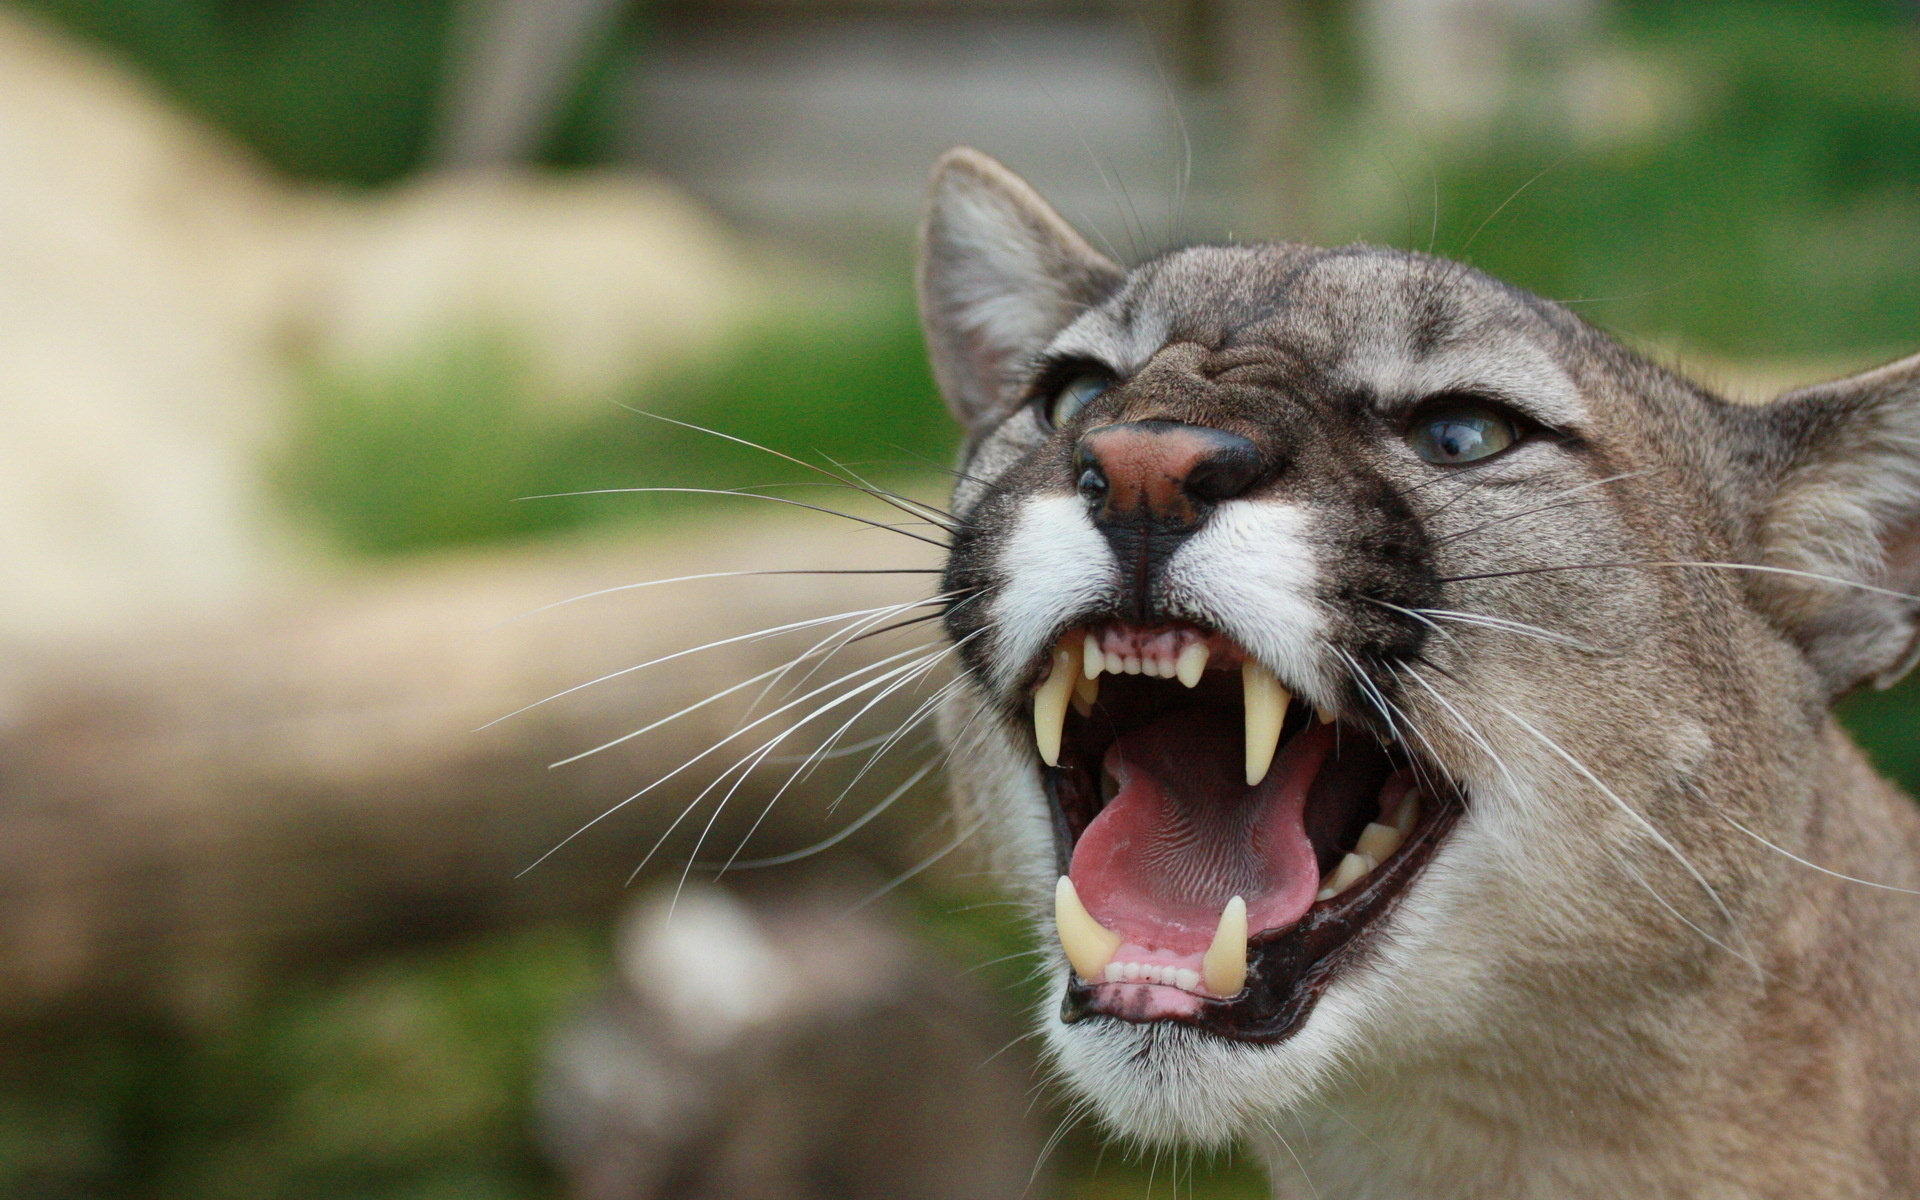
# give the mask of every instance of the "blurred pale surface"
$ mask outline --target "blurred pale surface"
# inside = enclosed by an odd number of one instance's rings
[[[7,430],[0,442],[0,646],[110,631],[156,611],[196,608],[255,589],[292,561],[261,471],[302,371],[316,367],[376,375],[476,331],[502,339],[524,357],[536,395],[597,398],[710,343],[741,318],[754,283],[723,230],[666,186],[630,176],[549,180],[487,176],[429,178],[367,199],[297,190],[269,176],[249,154],[174,112],[119,68],[7,13],[0,13],[0,404]]]

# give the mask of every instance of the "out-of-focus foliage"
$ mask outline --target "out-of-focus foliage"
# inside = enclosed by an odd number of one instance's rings
[[[157,1028],[73,1027],[25,1045],[15,1040],[0,1066],[0,1195],[54,1199],[109,1196],[193,1197],[197,1200],[529,1200],[557,1193],[530,1141],[529,1082],[545,1031],[594,985],[604,957],[597,932],[545,927],[323,977],[304,977],[275,984],[257,1008],[219,1026],[219,1036],[194,1036]]]
[[[1615,62],[1646,73],[1651,93],[1625,131],[1580,136],[1551,116],[1523,106],[1463,149],[1429,148],[1404,168],[1407,216],[1368,233],[1377,238],[1424,248],[1433,228],[1438,252],[1463,256],[1494,275],[1567,303],[1606,328],[1739,357],[1819,357],[1911,347],[1920,326],[1920,44],[1912,11],[1894,3],[1730,3],[1719,0],[1639,0],[1619,15]]]
[[[376,381],[315,372],[281,479],[290,501],[308,510],[345,547],[364,553],[387,553],[655,519],[696,507],[755,503],[686,495],[618,492],[641,487],[730,488],[817,479],[771,454],[646,416],[667,414],[796,456],[832,455],[865,474],[923,477],[947,465],[954,437],[928,374],[909,300],[892,293],[882,302],[833,315],[771,318],[744,333],[723,357],[635,389],[623,402],[564,408],[541,404],[528,388],[508,338],[476,336],[447,343],[405,370],[383,372]],[[780,490],[789,498],[838,507],[834,495]]]
[[[68,29],[114,50],[193,111],[249,144],[289,174],[365,184],[396,178],[419,163],[430,136],[443,77],[452,0],[279,0],[241,4],[223,0],[14,0],[18,7],[44,15]]]

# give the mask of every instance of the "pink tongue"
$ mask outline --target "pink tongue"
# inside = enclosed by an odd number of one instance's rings
[[[1230,726],[1195,709],[1169,714],[1124,735],[1109,750],[1103,766],[1120,782],[1120,790],[1083,832],[1071,860],[1070,875],[1083,904],[1101,924],[1123,934],[1129,944],[1187,955],[1203,953],[1211,941],[1226,903],[1236,894],[1246,900],[1250,933],[1291,925],[1310,908],[1320,884],[1317,862],[1302,820],[1306,794],[1331,744],[1331,726],[1313,726],[1287,743],[1260,785],[1246,786],[1242,737]]]

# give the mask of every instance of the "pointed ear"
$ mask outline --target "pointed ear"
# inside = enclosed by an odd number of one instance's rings
[[[1081,311],[1113,292],[1124,276],[1122,268],[1095,251],[1022,180],[989,156],[963,146],[947,152],[934,167],[929,201],[921,228],[917,282],[921,320],[937,384],[958,421],[969,430],[997,407],[1020,366]]]
[[[1764,502],[1758,533],[1763,565],[1838,579],[1838,584],[1781,573],[1759,575],[1755,582],[1773,616],[1797,639],[1835,696],[1867,680],[1883,688],[1899,680],[1920,656],[1920,544],[1920,354],[1854,377],[1790,392],[1756,413],[1766,426],[1771,493]]]

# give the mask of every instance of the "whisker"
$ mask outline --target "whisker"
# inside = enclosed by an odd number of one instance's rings
[[[1554,509],[1582,504],[1601,502],[1597,500],[1561,501],[1542,504],[1530,509],[1493,518],[1479,525],[1451,533],[1436,540],[1435,544],[1443,544],[1506,522]],[[1597,480],[1591,481],[1550,494],[1548,499],[1573,494],[1610,483],[1650,474],[1651,468],[1639,471],[1625,472]]]
[[[1445,583],[1575,570],[1653,567],[1742,570],[1798,577],[1854,589],[1901,600],[1920,603],[1920,596],[1833,576],[1808,571],[1755,564],[1723,562],[1639,560],[1597,563],[1553,564],[1536,567],[1441,578],[1435,582]]]
[[[984,825],[987,818],[983,815],[964,829],[942,848],[924,858],[908,869],[854,903],[849,907],[848,912],[861,910],[922,873],[958,848]]]
[[[824,852],[845,841],[888,810],[895,802],[937,769],[939,762],[937,755],[931,757],[905,780],[866,812],[831,835],[802,849],[778,855],[748,860],[732,858],[723,863],[705,863],[701,865],[721,875],[729,871],[762,869],[786,865]],[[743,849],[754,830],[750,829],[735,853]]]
[[[1745,827],[1723,812],[1716,814],[1739,831],[1772,850],[1801,865],[1823,874],[1848,882],[1905,895],[1920,896],[1920,891],[1877,882],[1845,874],[1819,865],[1792,853]]]
[[[781,707],[729,735],[692,757],[623,800],[611,806],[581,826],[516,874],[515,879],[523,876],[562,848],[600,822],[614,814],[713,753],[732,739],[798,705],[822,692],[867,672],[883,667],[913,653],[922,652],[921,648],[916,647],[889,657],[847,673],[840,678]],[[721,696],[755,682],[759,677],[737,684],[682,711],[684,712],[711,702]],[[651,724],[647,729],[656,728],[674,717],[668,717]],[[872,680],[859,686],[859,691],[863,691],[870,687],[878,685]],[[647,730],[641,730],[627,737],[635,736]],[[883,682],[890,674],[880,677]],[[585,755],[576,755],[575,760]],[[858,694],[857,690],[848,695]]]
[[[535,500],[569,498],[599,495],[642,494],[685,494],[751,498],[842,518],[874,528],[888,531],[947,550],[948,543],[916,533],[897,524],[878,521],[824,506],[779,496],[744,490],[682,486],[636,486],[604,488],[524,496],[518,500]]]
[[[629,877],[629,883],[643,871],[671,835],[713,790],[731,774],[754,759],[756,753],[768,751],[821,715],[875,688],[882,687],[901,675],[924,668],[926,660],[919,660],[890,670],[849,689],[816,708],[805,717],[789,725],[778,734],[730,766],[686,805],[654,842]],[[847,681],[868,669],[861,668],[829,683],[727,736],[654,781],[614,808],[622,807],[682,772],[750,729]],[[735,789],[758,764],[756,759],[741,775]],[[897,657],[921,651],[918,647]]]
[[[1629,805],[1582,763],[1557,743],[1499,701],[1489,700],[1490,704],[1501,711],[1510,721],[1583,776],[1653,841],[1675,859],[1694,880],[1717,908],[1729,927],[1736,927],[1735,919],[1712,885],[1699,870],[1650,820]],[[1761,966],[1757,961],[1715,937],[1689,920],[1648,885],[1648,891],[1677,917],[1709,941],[1760,970]],[[1630,870],[1632,865],[1622,862]]]
[[[542,605],[482,628],[478,633],[488,633],[518,621],[562,607],[607,595],[660,586],[713,579],[788,576],[869,575],[938,575],[943,573],[942,568],[921,568],[762,569],[709,572],[610,586]]]
[[[642,670],[693,654],[740,642],[773,637],[783,633],[844,620],[857,625],[859,618],[894,610],[903,611],[930,601],[916,602],[849,611],[825,617],[817,617],[727,638],[671,653],[645,662],[617,670],[565,689],[523,706],[478,727],[474,732],[479,732],[540,706],[587,688]]]
[[[901,511],[911,511],[903,507],[901,500],[890,493],[863,486],[807,460],[744,438],[707,427],[627,405],[621,406],[641,416],[712,436],[763,452],[865,493]]]

